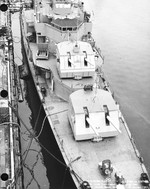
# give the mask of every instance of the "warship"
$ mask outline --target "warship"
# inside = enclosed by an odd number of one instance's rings
[[[84,9],[84,2],[77,0],[35,0],[33,6],[27,8],[22,7],[20,14],[20,18],[21,32],[23,44],[27,58],[27,63],[37,91],[43,107],[58,148],[62,155],[64,162],[60,161],[57,157],[51,154],[59,163],[63,165],[69,173],[76,188],[86,189],[107,188],[127,189],[136,188],[149,188],[149,176],[143,160],[136,146],[133,138],[128,126],[120,109],[119,103],[115,99],[114,95],[104,74],[103,69],[104,59],[92,36],[92,23],[91,14]]]
[[[23,185],[22,162],[21,154],[20,131],[20,126],[18,118],[16,114],[18,107],[18,102],[22,97],[18,79],[18,69],[14,62],[13,41],[11,29],[11,23],[10,12],[6,4],[0,4],[0,188],[6,189],[22,189],[24,185]]]

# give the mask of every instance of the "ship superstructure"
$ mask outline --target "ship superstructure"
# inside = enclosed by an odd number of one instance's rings
[[[13,51],[13,42],[11,32],[11,26],[10,15],[8,10],[4,11],[0,11],[0,68],[0,188],[11,188],[18,189],[23,188],[23,181],[21,157],[20,134],[18,119],[14,113],[12,107],[17,111],[18,95],[16,75],[16,70],[14,62]],[[2,6],[5,7],[5,4]]]
[[[86,13],[82,2],[70,1],[36,1],[35,6],[35,10],[24,10],[21,14],[21,28],[23,40],[23,44],[26,52],[29,67],[38,93],[42,103],[51,128],[61,153],[66,163],[66,168],[70,173],[77,188],[87,189],[106,188],[138,188],[149,187],[149,179],[147,171],[144,165],[143,160],[136,147],[134,141],[122,114],[120,110],[119,105],[114,98],[108,83],[105,78],[102,70],[103,58],[99,50],[96,48],[95,43],[91,35],[91,29],[90,15]]]
[[[94,42],[90,34],[91,34],[92,28],[92,24],[90,16],[90,14],[85,11],[84,8],[84,3],[80,1],[76,2],[70,0],[68,1],[63,0],[63,1],[52,0],[50,1],[43,1],[35,0],[34,5],[35,9],[31,11],[31,10],[24,12],[26,19],[24,20],[25,22],[24,29],[28,34],[27,38],[28,36],[29,41],[35,41],[36,39],[37,45],[37,58],[40,59],[47,59],[48,57],[49,52],[54,52],[55,50],[56,44],[62,41],[65,41],[69,39],[72,40],[87,40],[92,44],[94,45]]]

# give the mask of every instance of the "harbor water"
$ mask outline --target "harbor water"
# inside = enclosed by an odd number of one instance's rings
[[[104,72],[114,92],[116,98],[119,103],[124,116],[138,148],[143,158],[148,171],[150,172],[150,152],[149,148],[150,138],[150,102],[149,98],[150,94],[150,51],[149,53],[150,45],[150,0],[96,0],[92,1],[88,0],[84,0],[85,6],[93,14],[93,33],[97,46],[100,47],[105,59],[104,68]],[[61,167],[61,165],[44,150],[42,150],[43,158],[43,169],[46,169],[46,174],[41,174],[41,170],[37,171],[40,177],[48,177],[42,182],[46,183],[44,188],[48,187],[47,180],[48,179],[52,189],[58,189],[62,188],[66,189],[70,188],[70,184],[71,180],[67,174],[65,169]],[[21,117],[29,125],[34,128],[40,107],[40,103],[31,79],[27,80],[29,81],[22,82],[25,98],[24,102],[19,105]],[[52,139],[54,140],[50,130],[49,125],[42,109],[39,121],[36,133],[40,133],[42,124],[43,128],[39,138],[42,144],[61,159],[61,155],[57,150],[55,144],[51,143]],[[20,45],[16,51],[16,57],[15,61],[22,64],[22,55],[20,52]],[[33,189],[32,184],[28,188]],[[16,44],[19,42],[16,37]]]

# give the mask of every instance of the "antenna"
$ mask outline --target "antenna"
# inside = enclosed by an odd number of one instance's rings
[[[78,37],[78,21],[79,9],[79,0],[78,1],[78,5],[77,18],[77,32],[76,39],[76,43],[77,45]]]

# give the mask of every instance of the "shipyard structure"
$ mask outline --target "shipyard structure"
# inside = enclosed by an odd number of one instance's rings
[[[11,15],[8,6],[7,7],[8,1],[4,5],[1,1],[0,6],[0,188],[6,189],[20,189],[24,188],[23,185],[22,162],[21,154],[20,135],[20,127],[19,122],[17,117],[18,105],[18,101],[20,98],[20,90],[18,76],[18,68],[14,62],[13,41],[11,30],[11,18],[10,20]]]

